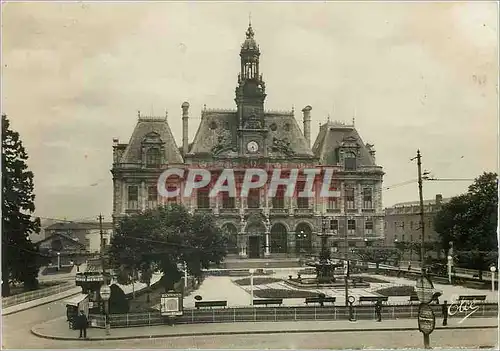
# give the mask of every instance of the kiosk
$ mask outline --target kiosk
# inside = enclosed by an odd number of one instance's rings
[[[69,323],[69,329],[77,329],[76,327],[75,318],[78,316],[79,312],[83,310],[86,316],[88,317],[89,309],[89,298],[88,294],[80,294],[66,301],[66,308],[67,320]]]

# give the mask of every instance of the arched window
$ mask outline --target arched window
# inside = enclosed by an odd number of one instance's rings
[[[159,149],[157,148],[152,148],[147,150],[146,155],[146,166],[149,168],[159,168],[161,165],[161,154]]]

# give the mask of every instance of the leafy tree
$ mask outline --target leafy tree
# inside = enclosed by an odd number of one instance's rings
[[[478,269],[480,279],[482,279],[482,270],[487,270],[490,264],[496,262],[498,255],[497,231],[498,191],[497,173],[485,173],[475,179],[473,184],[469,186],[467,193],[454,197],[447,203],[443,205],[441,209],[436,215],[434,222],[435,231],[440,235],[441,245],[446,252],[451,248],[450,243],[453,243],[453,252],[455,256],[455,262],[470,268]]]
[[[2,296],[10,296],[10,282],[22,282],[26,291],[38,288],[38,275],[40,264],[37,259],[39,255],[37,246],[30,241],[29,234],[40,232],[40,219],[30,216],[35,210],[34,201],[35,197],[33,193],[34,189],[33,174],[28,168],[27,164],[28,156],[18,133],[10,129],[10,123],[6,116],[2,114],[2,196],[3,200],[2,205]]]
[[[363,248],[357,250],[356,252],[362,261],[374,263],[376,264],[376,269],[378,272],[380,263],[385,263],[391,260],[400,260],[400,250],[395,248],[375,247],[367,247]]]
[[[149,283],[151,279],[152,271],[158,269],[163,273],[161,283],[166,291],[173,289],[175,283],[181,279],[182,275],[178,267],[186,261],[189,274],[201,278],[203,268],[208,268],[211,263],[219,264],[226,255],[227,240],[222,234],[222,230],[216,225],[214,216],[206,214],[191,214],[181,205],[172,205],[158,208],[124,218],[120,223],[111,243],[110,254],[112,264],[116,269],[123,266],[134,267],[141,273],[142,279]]]

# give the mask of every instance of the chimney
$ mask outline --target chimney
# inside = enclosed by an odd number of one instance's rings
[[[189,106],[190,106],[188,102],[184,102],[181,107],[182,109],[183,136],[182,141],[183,149],[182,147],[183,152],[183,156],[187,154],[188,152],[188,121],[189,115],[188,117],[189,111]]]
[[[436,205],[440,205],[442,202],[442,194],[437,194],[435,198]]]
[[[311,147],[311,129],[310,131],[311,123],[311,117],[310,112],[312,109],[312,107],[308,105],[302,109],[303,115],[304,135],[306,139],[308,147]]]

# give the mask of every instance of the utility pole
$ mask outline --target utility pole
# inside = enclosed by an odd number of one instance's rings
[[[424,272],[425,246],[424,248],[425,240],[425,233],[424,212],[423,189],[422,169],[421,158],[420,150],[417,150],[417,153],[416,160],[417,158],[418,177],[419,199],[420,205],[421,239],[421,250],[420,254],[421,264],[420,263],[422,272]]]
[[[343,196],[344,202],[344,212],[345,220],[344,241],[344,255],[346,266],[346,270],[344,279],[345,281],[345,306],[349,306],[349,302],[348,298],[349,294],[348,289],[349,264],[348,255],[348,223],[347,206],[347,202],[346,189],[344,185],[344,192]]]
[[[104,248],[105,250],[104,240],[103,225],[102,223],[103,217],[101,213],[98,218],[99,219],[100,237],[100,256],[102,268],[103,279],[105,280],[105,274],[106,272],[105,267]]]

